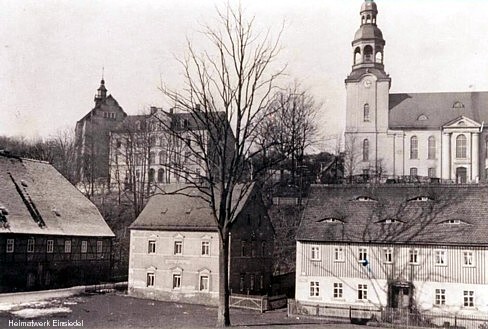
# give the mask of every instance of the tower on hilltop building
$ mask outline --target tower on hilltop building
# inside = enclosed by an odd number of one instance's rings
[[[382,33],[377,24],[378,9],[376,3],[372,0],[365,0],[361,7],[360,14],[360,26],[355,34],[352,44],[353,63],[351,72],[345,80],[347,96],[345,141],[346,152],[351,159],[346,159],[350,168],[346,168],[347,175],[385,173],[386,168],[382,163],[381,144],[387,142],[389,95],[391,79],[384,69],[384,53],[385,41]]]

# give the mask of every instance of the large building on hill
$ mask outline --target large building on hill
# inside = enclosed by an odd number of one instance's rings
[[[92,191],[94,185],[107,182],[109,178],[109,133],[119,124],[124,121],[127,115],[112,95],[107,95],[107,90],[105,86],[105,82],[102,78],[100,86],[94,98],[95,104],[94,108],[88,112],[85,116],[76,123],[75,132],[75,149],[76,155],[77,181],[81,182],[85,185],[91,185]],[[90,189],[85,186],[85,190]]]
[[[202,199],[202,192],[186,188],[183,195],[154,195],[134,223],[130,226],[131,232],[129,270],[129,294],[154,299],[212,305],[217,305],[219,296],[219,268],[220,240],[215,220],[207,201]],[[242,194],[241,202],[237,196],[232,207],[236,206],[235,219],[231,225],[229,265],[229,286],[233,294],[263,295],[269,291],[272,274],[272,260],[274,240],[274,231],[259,191],[256,187],[246,191],[238,187],[234,192],[234,196]]]
[[[297,233],[296,282],[296,300],[305,305],[312,305],[311,310],[315,312],[315,305],[382,311],[388,309],[410,312],[424,312],[456,314],[460,317],[464,315],[486,315],[488,311],[488,204],[488,188],[478,185],[447,185],[437,184],[418,186],[377,185],[373,188],[359,185],[337,187],[313,186]],[[370,318],[372,314],[363,314],[362,317]],[[349,317],[348,311],[342,316]]]
[[[0,154],[0,292],[46,289],[101,282],[110,279],[112,239],[114,235],[95,206],[58,172],[48,163]]]
[[[488,92],[390,93],[391,77],[385,72],[384,57],[385,40],[377,24],[377,4],[372,0],[365,0],[360,11],[360,26],[355,35],[352,44],[352,52],[353,64],[352,69],[345,81],[347,96],[345,138],[347,158],[345,164],[348,175],[380,175],[384,177],[421,176],[461,183],[484,181],[488,180],[488,131],[484,126],[488,119]]]

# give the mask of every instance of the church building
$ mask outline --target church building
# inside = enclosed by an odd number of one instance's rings
[[[347,175],[363,175],[394,179],[406,176],[439,180],[443,182],[475,183],[488,180],[488,133],[483,124],[488,121],[488,92],[449,92],[427,93],[390,93],[391,77],[385,72],[384,61],[385,40],[381,31],[377,25],[377,4],[372,0],[365,0],[360,11],[360,26],[354,37],[352,44],[353,63],[351,71],[345,81],[347,96],[345,138],[345,169]]]

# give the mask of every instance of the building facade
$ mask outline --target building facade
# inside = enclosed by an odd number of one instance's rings
[[[383,185],[372,188],[355,186],[335,187],[313,186],[310,200],[297,234],[296,300],[307,303],[329,304],[350,307],[371,307],[377,309],[391,308],[397,310],[424,311],[462,315],[484,315],[488,310],[488,244],[485,214],[487,210],[483,200],[488,196],[487,187],[473,186],[462,188],[452,185],[425,186],[421,187]]]
[[[488,134],[483,124],[488,120],[488,92],[390,93],[391,77],[385,72],[384,61],[385,40],[377,24],[377,4],[372,0],[365,0],[360,11],[360,26],[352,42],[353,64],[352,69],[345,81],[347,96],[345,137],[346,167],[349,175],[365,174],[393,178],[403,176],[438,178],[446,181],[462,183],[474,183],[487,180],[488,174]]]
[[[219,235],[208,203],[197,196],[195,189],[193,196],[177,195],[153,195],[141,214],[131,226],[130,258],[129,265],[129,291],[131,295],[155,299],[214,305],[218,305],[219,277],[219,258],[220,248]],[[254,189],[247,193],[238,210],[231,229],[229,264],[229,284],[232,293],[258,295],[266,294],[270,287],[272,272],[272,260],[274,237],[274,231],[259,193]]]
[[[95,206],[48,163],[9,156],[2,154],[0,160],[0,292],[47,289],[84,284],[91,284],[109,280],[111,273],[111,248],[114,235]]]

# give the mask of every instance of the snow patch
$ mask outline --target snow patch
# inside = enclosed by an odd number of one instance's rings
[[[11,313],[19,317],[24,318],[34,318],[49,315],[61,313],[71,313],[71,309],[66,307],[57,307],[53,308],[45,308],[39,309],[31,308],[27,308],[16,311],[12,311]]]

